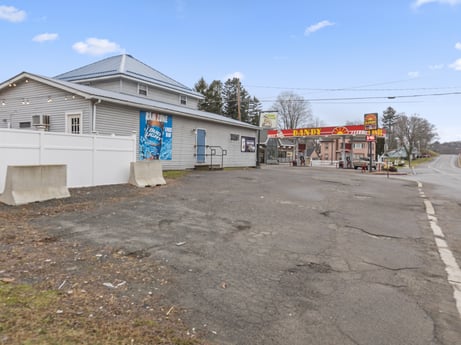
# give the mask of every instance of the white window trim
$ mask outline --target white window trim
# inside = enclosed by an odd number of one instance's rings
[[[179,95],[179,104],[182,105],[187,105],[187,102],[188,100],[186,95]],[[182,102],[184,98],[184,103],[182,103]]]
[[[74,116],[78,116],[80,120],[80,124],[79,133],[73,133],[76,134],[82,134],[83,130],[83,112],[81,111],[70,111],[65,113],[65,132],[71,134],[71,130],[69,127],[69,117]]]
[[[148,85],[146,84],[138,83],[138,95],[143,96],[148,96]],[[141,91],[141,87],[145,87],[145,91],[144,89],[142,90],[146,92],[145,93],[145,95],[140,92]]]

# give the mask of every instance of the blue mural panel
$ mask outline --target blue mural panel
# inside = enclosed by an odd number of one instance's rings
[[[140,113],[140,141],[139,139],[140,146],[139,150],[140,154],[140,160],[153,160],[157,159],[164,160],[172,160],[172,116],[150,112],[142,111]]]

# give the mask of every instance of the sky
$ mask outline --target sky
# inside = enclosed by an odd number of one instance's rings
[[[0,30],[2,40],[0,54],[0,83],[24,71],[51,77],[108,57],[126,53],[190,88],[202,77],[210,84],[214,79],[224,81],[237,76],[248,93],[261,101],[264,110],[270,110],[281,92],[292,92],[308,101],[314,117],[326,126],[341,126],[349,122],[362,122],[365,113],[378,113],[380,118],[387,107],[392,107],[399,113],[424,118],[434,125],[440,142],[461,141],[461,0],[219,0],[210,0],[50,1],[0,1]]]

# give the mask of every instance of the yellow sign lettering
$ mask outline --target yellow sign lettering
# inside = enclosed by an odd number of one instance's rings
[[[294,129],[293,132],[293,136],[297,136],[301,137],[306,136],[313,136],[320,135],[321,131],[321,129],[319,128],[304,128],[300,129]]]

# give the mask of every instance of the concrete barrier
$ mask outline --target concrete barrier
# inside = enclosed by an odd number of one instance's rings
[[[160,160],[144,160],[142,161],[131,162],[130,167],[130,172],[129,183],[138,187],[154,186],[161,185],[165,185],[166,182],[163,176],[162,166]]]
[[[19,205],[39,201],[69,197],[70,195],[67,186],[67,165],[18,165],[16,166],[8,166],[7,171],[4,190],[0,197],[0,202],[10,205]]]

